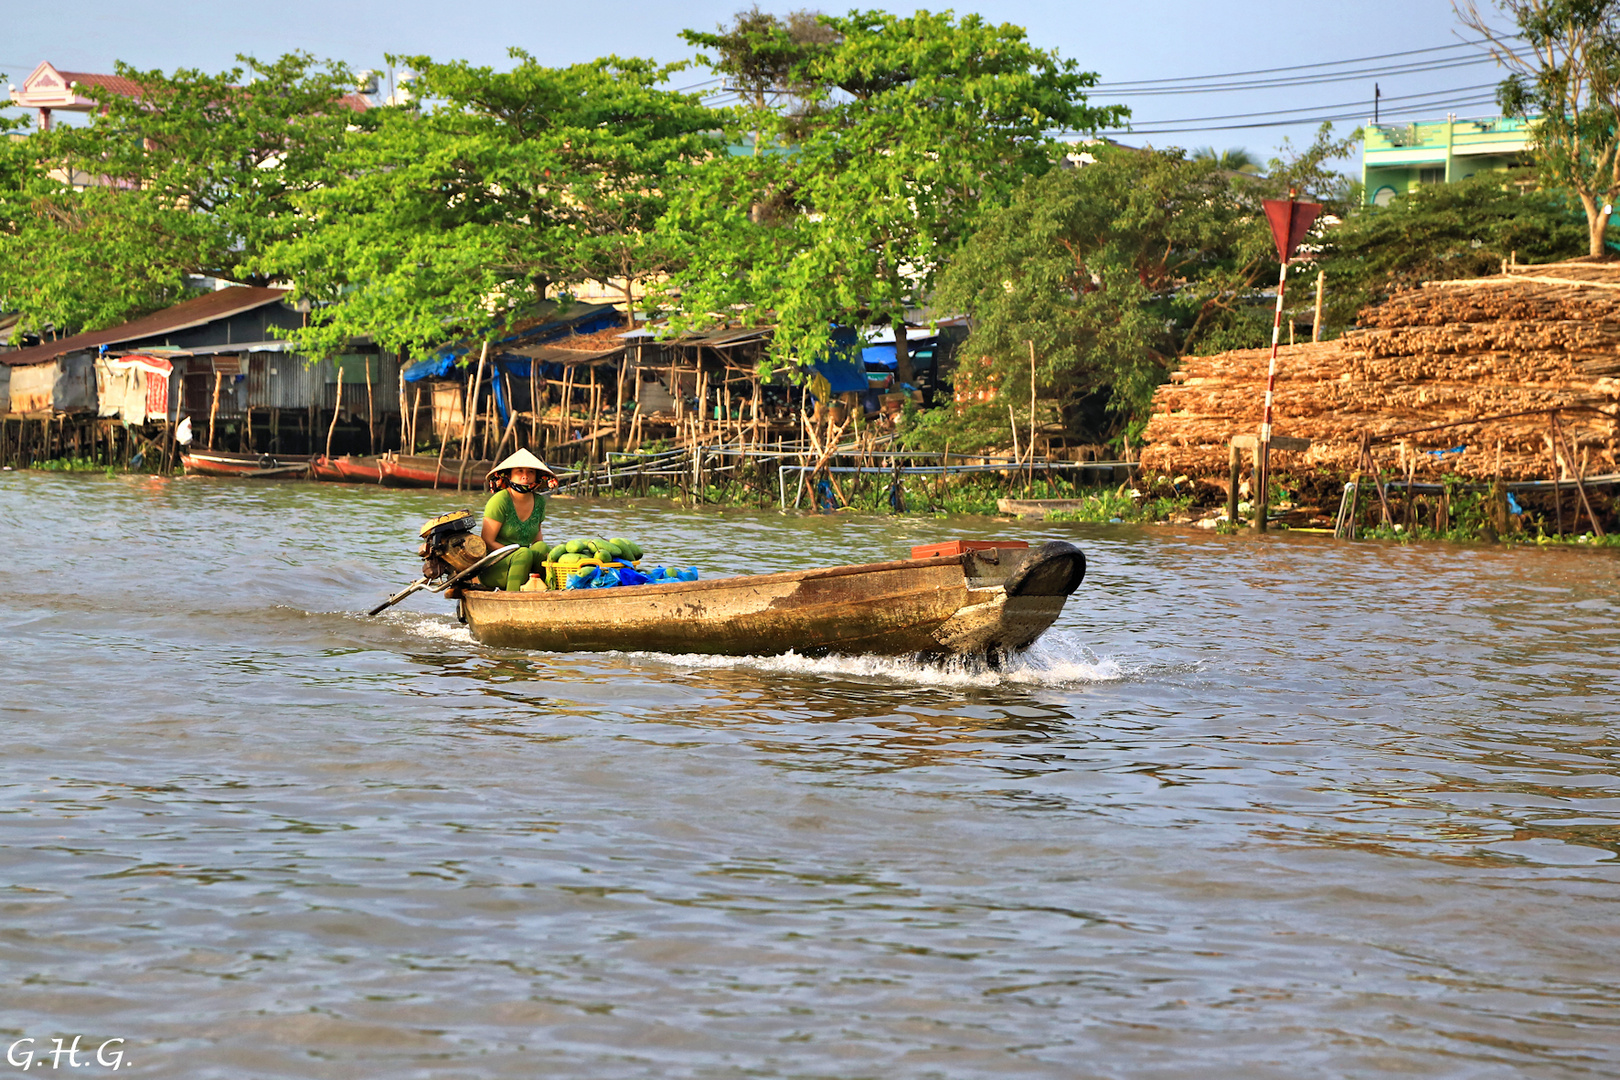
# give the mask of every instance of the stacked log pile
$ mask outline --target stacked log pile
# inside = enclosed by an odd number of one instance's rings
[[[1426,283],[1361,312],[1358,328],[1337,341],[1280,349],[1274,434],[1312,440],[1303,454],[1273,454],[1274,470],[1322,467],[1348,473],[1357,467],[1363,433],[1419,462],[1419,474],[1450,472],[1483,479],[1499,475],[1510,480],[1615,472],[1620,412],[1620,264],[1567,263],[1515,268],[1500,276],[1467,281]],[[1230,439],[1255,433],[1259,423],[1270,350],[1245,350],[1189,359],[1156,394],[1142,459],[1146,469],[1170,475],[1224,476]],[[1555,450],[1550,418],[1544,414],[1486,419],[1555,407],[1576,461]],[[1401,437],[1398,433],[1448,423],[1458,426]],[[1458,447],[1464,451],[1437,456],[1426,452]]]

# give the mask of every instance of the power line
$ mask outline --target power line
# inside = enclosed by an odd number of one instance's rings
[[[722,81],[723,77],[717,77],[682,87],[675,88],[670,92],[685,92],[713,85]]]
[[[1158,126],[1164,124],[1187,124],[1223,120],[1275,116],[1279,114],[1353,109],[1368,104],[1365,100],[1308,106],[1290,109],[1273,109],[1240,114],[1230,114],[1159,121],[1142,121],[1145,126]],[[1476,86],[1461,87],[1409,95],[1380,98],[1383,107],[1399,102],[1415,103],[1421,100],[1437,98],[1448,98],[1458,95],[1478,95],[1479,91],[1494,90],[1496,84],[1484,84]],[[1406,112],[1414,105],[1409,104]]]
[[[1491,43],[1490,39],[1480,39],[1472,41],[1464,41],[1446,45],[1343,60],[1200,76],[1187,76],[1162,79],[1125,81],[1117,85],[1141,85],[1215,81],[1255,75],[1266,75],[1284,72],[1339,66],[1355,63],[1365,63],[1481,45]],[[1521,35],[1506,35],[1501,39],[1505,41],[1517,39]]]
[[[1137,90],[1115,86],[1099,85],[1090,89],[1094,93],[1100,92],[1122,97],[1181,95],[1322,85],[1373,78],[1388,78],[1402,75],[1421,74],[1496,62],[1490,56],[1481,56],[1451,60],[1433,64],[1366,68],[1317,76],[1237,82],[1201,84],[1175,88],[1157,87]]]
[[[1128,129],[1110,129],[1098,133],[1106,135],[1133,136],[1259,129],[1287,126],[1318,125],[1325,122],[1340,122],[1366,120],[1365,112],[1356,112],[1234,124],[1211,124],[1202,126],[1172,127],[1162,125],[1185,123],[1187,121],[1164,121],[1151,127]],[[1495,104],[1494,96],[1460,100],[1447,103],[1454,109]],[[1395,110],[1397,114],[1428,110],[1431,106],[1419,104]]]

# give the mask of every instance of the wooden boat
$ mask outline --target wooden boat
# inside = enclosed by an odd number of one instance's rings
[[[249,454],[207,450],[190,450],[180,452],[180,459],[187,474],[250,479],[303,479],[310,473],[310,463],[306,460],[279,459],[269,454]]]
[[[390,486],[437,488],[455,490],[458,486],[458,476],[461,488],[478,489],[483,487],[486,473],[494,466],[492,461],[468,461],[464,469],[457,458],[447,456],[442,462],[438,457],[422,455],[386,455],[378,460],[382,483]]]
[[[311,459],[310,466],[315,478],[320,480],[376,484],[381,482],[380,457],[342,455],[335,458],[329,458],[322,454]]]
[[[323,454],[312,457],[309,462],[310,471],[313,478],[322,481],[341,482],[344,478],[343,474],[334,461]]]
[[[831,653],[907,656],[984,655],[993,661],[1026,648],[1051,626],[1086,572],[1084,554],[1073,544],[1053,542],[1034,548],[995,548],[882,563],[639,586],[542,592],[450,590],[459,603],[458,614],[478,641],[497,646],[550,651],[646,651],[732,655],[773,655],[791,651],[812,655]]]

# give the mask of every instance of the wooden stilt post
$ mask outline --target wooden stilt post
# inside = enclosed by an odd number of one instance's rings
[[[1232,440],[1229,444],[1229,489],[1227,505],[1227,514],[1229,523],[1235,526],[1239,519],[1239,495],[1241,472],[1241,452],[1236,442]]]
[[[457,486],[458,490],[462,487],[471,440],[477,417],[477,399],[481,386],[488,351],[489,343],[486,338],[482,346],[474,380],[468,388],[469,392],[464,394],[463,411],[464,425],[460,466],[458,470]]]
[[[370,371],[369,356],[362,356],[361,360],[364,367],[367,397],[368,453],[375,456],[376,450],[375,411],[372,381]]]
[[[222,372],[215,370],[214,388],[209,417],[208,447],[211,451],[215,445],[215,427],[223,376]]]
[[[1033,474],[1036,434],[1036,358],[1033,340],[1027,342],[1029,347],[1031,371],[1030,382],[1030,421],[1028,455],[1028,464],[1025,485],[1025,493],[1028,494],[1033,482]]]
[[[1321,335],[1325,282],[1325,271],[1319,270],[1316,282],[1312,337],[1312,341],[1317,342],[1321,340]]]
[[[614,430],[615,438],[619,439],[623,431],[623,406],[625,399],[625,385],[623,356],[621,356],[620,363],[617,374],[616,385],[617,390],[614,417]]]
[[[325,450],[326,458],[330,461],[331,457],[333,437],[341,406],[343,379],[343,368],[340,363],[337,368],[336,386],[332,418],[326,439]]]
[[[1580,466],[1575,460],[1568,441],[1559,423],[1557,412],[1552,412],[1551,417],[1553,429],[1558,442],[1562,445],[1567,466],[1574,476],[1580,503],[1584,508],[1593,527],[1594,535],[1599,539],[1604,538],[1605,533],[1593,511],[1587,495]],[[1574,528],[1578,529],[1579,511],[1577,510],[1573,524]]]

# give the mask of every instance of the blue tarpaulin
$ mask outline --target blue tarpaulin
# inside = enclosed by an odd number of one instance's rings
[[[528,357],[505,354],[505,349],[543,344],[575,334],[588,334],[617,325],[622,317],[612,305],[575,305],[569,309],[567,316],[539,324],[491,343],[486,377],[491,382],[500,423],[504,426],[510,419],[510,407],[502,380],[496,377],[499,372],[526,379],[530,376],[531,362]],[[432,354],[407,366],[402,373],[403,379],[408,382],[452,377],[465,358],[471,357],[474,364],[481,347],[463,343],[443,347]],[[561,365],[542,364],[541,371],[552,377],[551,367],[560,377]],[[460,368],[468,374],[474,369]]]
[[[610,305],[578,305],[571,308],[565,317],[548,321],[491,343],[490,357],[503,365],[503,370],[515,370],[505,366],[517,361],[522,364],[522,374],[528,375],[528,358],[501,356],[505,348],[542,344],[574,334],[588,334],[617,325],[623,316]],[[403,377],[408,382],[451,377],[462,358],[471,357],[474,364],[481,347],[465,342],[442,347],[430,355],[412,363],[404,369]]]
[[[894,345],[890,343],[868,344],[861,351],[862,362],[869,368],[880,367],[891,372],[896,371],[898,366]],[[914,368],[919,370],[931,368],[934,356],[938,348],[939,339],[934,337],[908,340],[908,352]]]
[[[811,365],[813,370],[828,380],[830,391],[834,395],[851,392],[864,393],[869,387],[855,329],[847,327],[836,327],[832,334],[833,349],[832,355]]]

